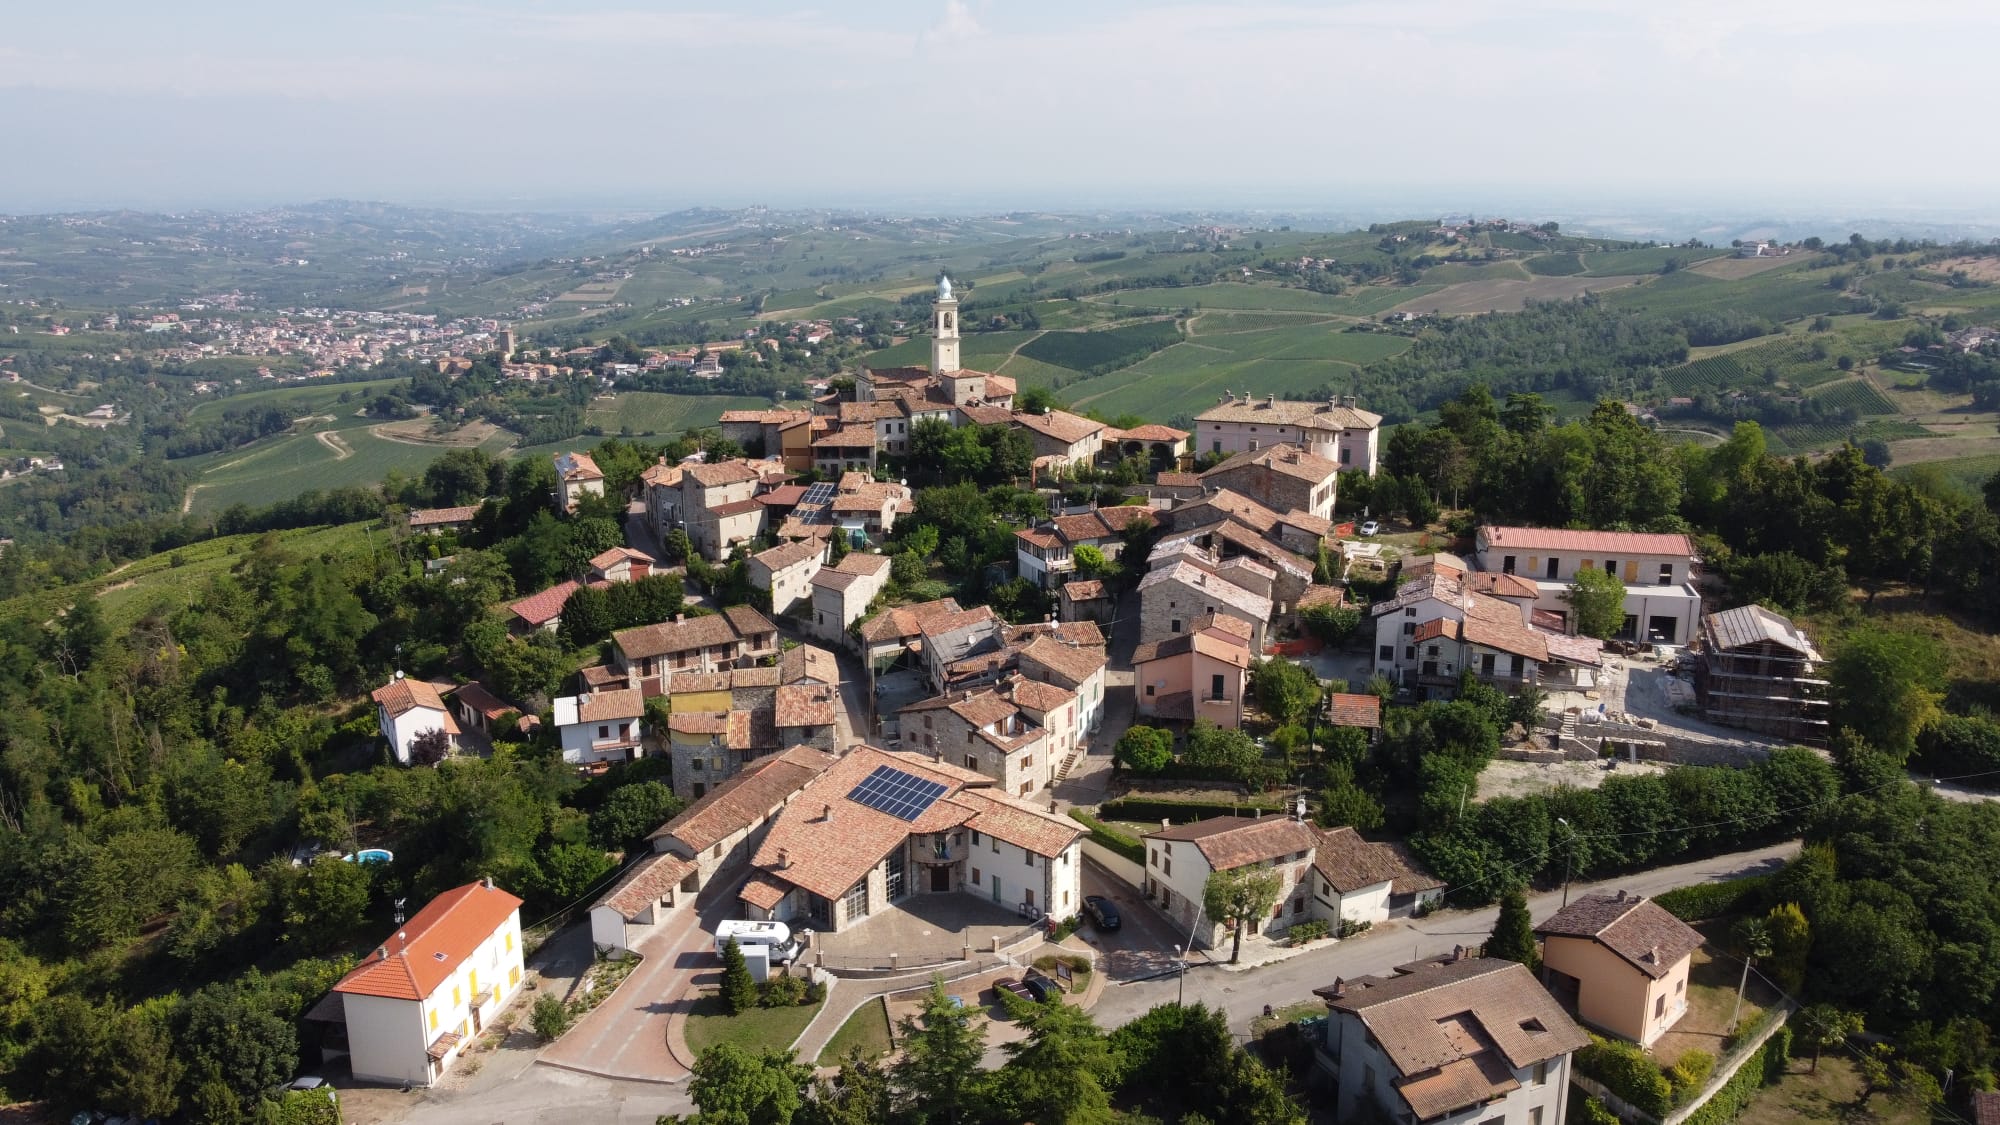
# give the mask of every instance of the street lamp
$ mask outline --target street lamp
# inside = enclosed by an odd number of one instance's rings
[[[1566,909],[1568,897],[1571,872],[1571,861],[1573,850],[1573,830],[1565,818],[1557,817],[1557,822],[1564,830],[1565,840],[1564,844],[1565,864],[1565,871],[1563,885],[1562,907]]]

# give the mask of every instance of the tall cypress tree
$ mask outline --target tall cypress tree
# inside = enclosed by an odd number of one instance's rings
[[[1502,892],[1495,928],[1485,945],[1485,956],[1517,961],[1535,972],[1539,969],[1540,960],[1524,887],[1517,883]]]

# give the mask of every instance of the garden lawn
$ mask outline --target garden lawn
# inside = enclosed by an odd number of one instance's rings
[[[845,1061],[851,1050],[858,1048],[865,1058],[875,1059],[888,1053],[893,1047],[889,1019],[883,1001],[878,997],[871,999],[855,1010],[828,1042],[818,1059],[819,1066],[836,1066]]]
[[[1652,1046],[1652,1053],[1663,1069],[1671,1066],[1688,1050],[1700,1048],[1720,1060],[1726,1053],[1724,1041],[1729,1029],[1742,967],[1740,962],[1714,953],[1717,935],[1727,935],[1730,919],[1698,926],[1711,943],[1693,951],[1689,973],[1688,1010],[1674,1026]],[[1743,1001],[1740,1022],[1745,1028],[1753,1025],[1778,998],[1773,990],[1753,972]]]
[[[1862,1085],[1850,1059],[1829,1055],[1822,1058],[1816,1074],[1810,1072],[1810,1056],[1791,1060],[1787,1074],[1778,1085],[1762,1089],[1738,1120],[1738,1125],[1787,1125],[1804,1122],[1874,1123],[1878,1125],[1922,1125],[1930,1116],[1882,1092],[1860,1099]]]
[[[727,1013],[719,994],[704,991],[694,1001],[686,1026],[686,1038],[690,1048],[698,1053],[712,1046],[728,1043],[754,1053],[767,1049],[782,1051],[790,1048],[821,1008],[819,1004],[797,1005],[781,1008],[755,1008],[733,1016]]]

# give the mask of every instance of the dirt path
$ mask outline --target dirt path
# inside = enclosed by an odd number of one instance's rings
[[[336,461],[342,461],[353,455],[353,450],[344,439],[335,432],[322,430],[315,433],[315,438],[323,445],[334,452]]]

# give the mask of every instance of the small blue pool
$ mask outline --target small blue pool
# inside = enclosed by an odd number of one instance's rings
[[[391,851],[378,848],[363,849],[342,857],[344,862],[358,862],[364,864],[387,864],[393,862],[394,857]]]

